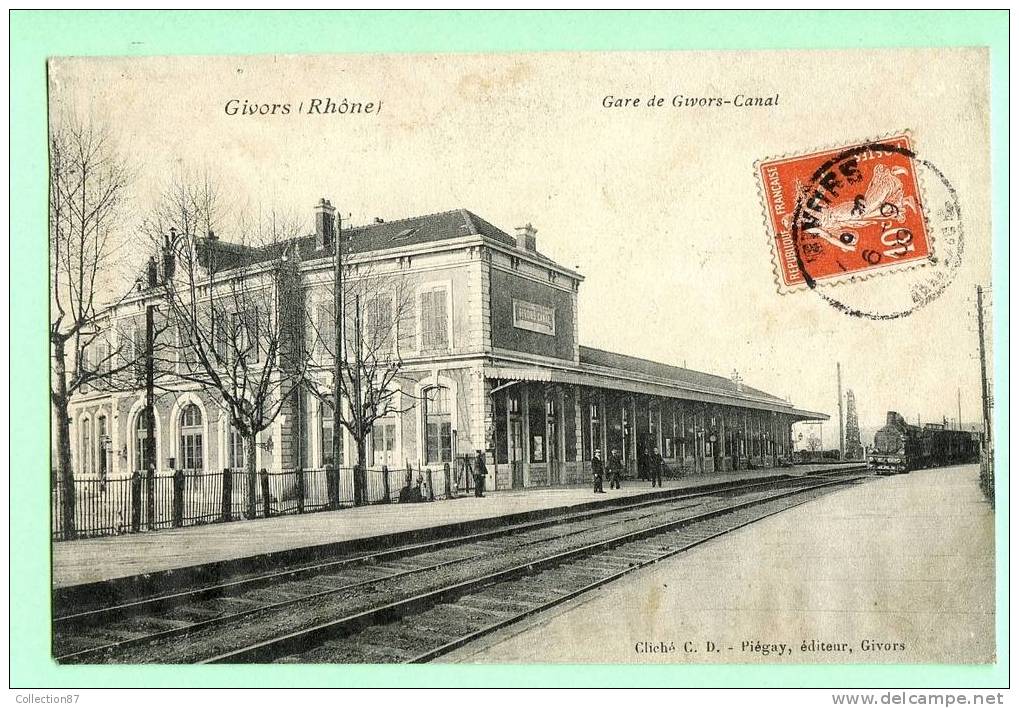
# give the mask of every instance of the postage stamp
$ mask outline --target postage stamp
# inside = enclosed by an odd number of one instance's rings
[[[933,257],[933,245],[924,213],[911,140],[905,133],[876,142],[868,141],[822,151],[761,161],[756,165],[769,228],[776,279],[780,292],[851,281],[891,271],[921,266]]]

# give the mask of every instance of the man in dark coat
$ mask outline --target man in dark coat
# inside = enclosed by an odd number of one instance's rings
[[[620,479],[623,472],[623,466],[619,451],[613,448],[608,463],[608,473],[610,485],[610,489],[621,489]]]
[[[593,477],[594,493],[605,493],[603,486],[604,467],[603,462],[600,457],[600,450],[596,449],[594,452],[591,464]]]
[[[487,475],[487,470],[483,450],[477,450],[473,474],[474,474],[475,492],[475,497],[484,497],[485,480]]]
[[[662,487],[662,481],[663,459],[657,447],[655,447],[649,457],[649,470],[652,487]]]

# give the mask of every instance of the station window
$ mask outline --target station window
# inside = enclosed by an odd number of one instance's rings
[[[227,466],[232,469],[239,470],[246,468],[246,455],[244,447],[244,440],[240,433],[231,425],[228,435],[228,443],[227,447],[228,455]]]
[[[174,334],[178,355],[178,372],[182,374],[195,373],[197,365],[195,349],[191,339],[184,328],[177,328]]]
[[[547,410],[545,401],[541,392],[534,387],[529,390],[527,401],[529,430],[530,462],[535,463],[544,463],[547,459],[547,451],[546,416]]]
[[[203,466],[203,440],[202,415],[200,409],[193,403],[187,405],[183,410],[180,417],[180,468],[186,470],[201,470]]]
[[[260,344],[259,333],[260,317],[257,308],[241,312],[233,313],[232,318],[234,355],[240,360],[246,363],[257,363],[260,359]]]
[[[315,343],[313,348],[321,361],[331,358],[331,353],[336,349],[336,324],[332,299],[324,299],[316,304],[314,327],[315,331],[311,340]]]
[[[332,408],[323,402],[320,407],[319,450],[321,467],[332,466],[343,466],[345,457],[343,433],[337,434],[337,428]]]
[[[392,421],[376,421],[372,428],[372,445],[373,465],[391,468],[396,464],[396,424]]]
[[[110,359],[110,346],[104,335],[102,335],[96,344],[96,360],[95,364],[98,372],[101,374],[109,374],[111,364]]]
[[[601,448],[601,430],[600,407],[598,402],[589,403],[588,410],[590,437],[589,442],[588,459],[593,458],[594,450]]]
[[[104,478],[108,472],[107,465],[107,450],[109,445],[107,419],[105,415],[100,415],[97,419],[98,457],[97,462],[100,476]]]
[[[136,382],[140,385],[144,385],[146,378],[146,360],[147,348],[145,339],[146,335],[145,327],[135,322],[131,334],[130,346],[127,348],[128,354],[128,363],[133,362],[134,371]]]
[[[134,455],[135,467],[136,471],[148,471],[150,460],[146,443],[148,428],[146,422],[146,414],[143,409],[136,417],[135,426]]]
[[[556,394],[553,390],[546,391],[546,440],[545,444],[546,450],[546,457],[549,461],[560,460],[560,428],[557,416]]]
[[[92,434],[91,421],[87,418],[82,420],[81,425],[80,456],[81,472],[88,474],[93,472],[92,461]]]
[[[679,425],[679,417],[675,404],[670,404],[668,407],[669,412],[668,417],[668,427],[666,432],[664,432],[666,453],[662,454],[671,459],[676,457],[679,453],[679,441],[682,431]],[[663,427],[665,425],[663,420]]]
[[[420,293],[420,345],[422,350],[448,349],[449,345],[449,324],[447,306],[447,291],[445,287],[440,287],[426,290]]]
[[[371,355],[382,355],[393,349],[394,342],[393,301],[389,295],[383,293],[368,299],[363,305],[361,334],[364,341],[364,346]]]
[[[426,446],[426,464],[452,462],[452,442],[449,389],[442,387],[433,387],[426,390],[424,405],[425,410]]]
[[[649,403],[648,411],[649,451],[659,446],[660,410],[657,402]]]
[[[625,401],[621,409],[622,437],[622,449],[620,452],[624,464],[629,460],[630,456],[629,447],[632,435],[630,426],[631,424],[628,407],[629,402]]]

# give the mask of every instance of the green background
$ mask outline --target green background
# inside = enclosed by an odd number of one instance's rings
[[[308,686],[512,686],[610,686],[967,687],[1008,685],[1008,490],[1007,467],[1008,316],[1007,169],[1008,121],[1008,12],[629,12],[403,12],[229,12],[223,11],[43,12],[13,11],[10,16],[11,144],[11,398],[12,402],[10,479],[11,687]],[[49,437],[47,307],[46,57],[56,55],[128,55],[383,52],[505,52],[509,51],[739,49],[905,46],[990,46],[994,267],[994,354],[998,487],[997,538],[998,664],[991,666],[501,666],[59,667],[49,657],[49,551],[48,466]]]

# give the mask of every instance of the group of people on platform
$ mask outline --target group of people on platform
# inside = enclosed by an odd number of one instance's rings
[[[618,449],[611,450],[607,465],[601,459],[600,449],[595,449],[592,461],[593,489],[594,493],[606,493],[603,487],[604,477],[608,476],[610,489],[621,489],[620,481],[625,468],[623,460]],[[658,448],[654,447],[651,452],[646,454],[646,471],[652,487],[662,487],[662,478],[665,465],[663,458]]]
[[[607,474],[610,489],[620,489],[625,466],[624,462],[618,449],[612,449],[607,464],[602,461],[600,450],[596,448],[591,461],[594,493],[606,493],[602,485]],[[416,486],[412,484],[411,474],[408,469],[405,485],[399,494],[399,501],[404,503],[425,501],[431,499],[431,491],[425,478],[419,473]],[[666,466],[658,448],[654,447],[650,452],[646,453],[646,476],[650,481],[652,487],[662,487],[663,470]],[[478,450],[474,461],[473,470],[468,463],[465,471],[473,477],[474,485],[474,496],[483,498],[487,473],[487,468],[483,452]]]
[[[398,503],[415,503],[433,500],[430,478],[426,479],[422,473],[418,473],[416,485],[413,481],[412,473],[408,467],[405,479],[405,483],[398,496]],[[485,481],[488,473],[483,451],[477,449],[473,469],[469,461],[469,457],[465,459],[464,471],[473,478],[474,486],[474,497],[484,497]],[[455,498],[458,494],[459,483],[451,489],[447,478],[447,495]]]

